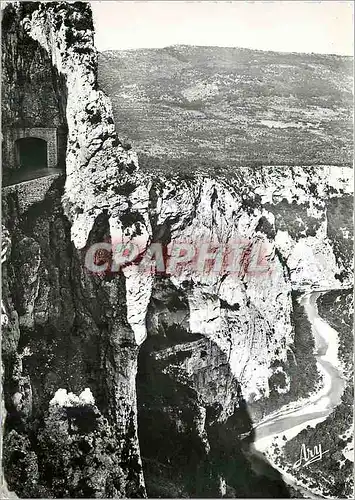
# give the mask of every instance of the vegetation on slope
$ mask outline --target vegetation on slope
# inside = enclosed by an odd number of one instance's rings
[[[111,98],[119,137],[132,144],[139,154],[141,166],[150,170],[156,168],[168,171],[182,171],[200,169],[203,161],[207,170],[212,169],[216,161],[225,171],[231,171],[238,165],[350,164],[352,156],[352,58],[332,55],[281,53],[232,48],[210,47],[174,46],[161,49],[146,49],[123,51],[105,51],[99,57],[99,84]]]

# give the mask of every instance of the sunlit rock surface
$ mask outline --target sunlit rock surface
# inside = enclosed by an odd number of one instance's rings
[[[186,496],[245,496],[263,492],[266,480],[271,497],[288,495],[277,473],[260,477],[252,471],[242,451],[252,427],[246,404],[269,396],[271,376],[278,372],[294,342],[292,291],[349,285],[351,278],[351,229],[347,214],[351,205],[352,169],[329,166],[240,168],[233,179],[173,175],[157,177],[139,172],[136,154],[125,150],[116,135],[110,101],[97,85],[97,54],[93,42],[93,27],[89,4],[54,3],[8,5],[3,38],[11,31],[11,51],[2,54],[7,68],[12,66],[15,50],[21,50],[20,40],[31,39],[33,55],[40,51],[44,67],[53,66],[58,71],[58,85],[65,93],[65,118],[68,131],[65,180],[56,178],[43,198],[22,208],[19,190],[10,190],[3,198],[3,218],[13,244],[2,270],[5,323],[3,338],[4,392],[7,420],[4,438],[4,468],[9,487],[21,497],[99,497]],[[167,250],[184,241],[198,254],[206,241],[225,248],[232,244],[262,251],[262,263],[247,259],[236,274],[223,270],[213,274],[204,268],[170,269],[161,276],[140,272],[139,263],[151,243],[158,242]],[[93,244],[115,244],[121,240],[139,245],[139,258],[120,272],[91,272],[84,259]],[[19,76],[7,74],[6,81],[19,88]],[[31,80],[31,67],[23,73],[27,83]],[[237,467],[244,473],[232,475]]]

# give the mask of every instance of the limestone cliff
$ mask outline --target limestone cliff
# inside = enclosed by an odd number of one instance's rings
[[[138,349],[126,319],[123,277],[118,277],[113,281],[106,281],[85,272],[84,257],[71,242],[71,225],[63,213],[61,202],[63,192],[63,178],[47,178],[24,183],[25,188],[9,187],[3,189],[3,220],[11,235],[11,252],[3,269],[3,297],[8,323],[3,330],[2,349],[4,368],[4,396],[7,415],[4,440],[3,465],[9,489],[24,497],[80,497],[145,496],[145,491],[137,438],[135,380]],[[53,65],[51,54],[60,41],[56,36],[61,22],[67,25],[64,30],[68,44],[73,43],[70,26],[76,25],[82,36],[76,55],[71,51],[70,60],[81,62],[84,74],[90,73],[90,63],[86,63],[85,35],[91,40],[88,50],[94,63],[95,51],[92,45],[92,14],[86,4],[30,3],[7,5],[3,18],[3,68],[18,68],[18,55],[26,49],[26,59],[37,62],[11,74],[7,71],[4,76],[4,94],[8,111],[4,118],[6,126],[17,126],[9,117],[19,115],[15,108],[21,105],[21,100],[6,100],[8,93],[7,82],[28,100],[33,74],[48,75],[48,67],[56,68],[52,75],[58,74],[59,101],[45,86],[43,97],[36,100],[43,120],[46,101],[58,106],[54,113],[60,116],[61,105],[65,105],[65,126],[71,113],[70,106],[85,88],[71,88],[65,74]],[[44,47],[28,34],[28,29],[37,27],[51,38],[50,48]],[[70,162],[71,138],[79,128],[69,119],[70,127],[68,147],[68,166]],[[101,96],[95,89],[95,72],[92,68],[90,84],[93,95]],[[105,219],[98,226],[103,238],[106,230]],[[41,193],[30,202],[28,196],[34,189]],[[103,115],[106,109],[94,100]],[[91,104],[86,93],[84,106]],[[93,229],[91,239],[97,233]]]
[[[219,496],[248,496],[263,491],[263,482],[250,467],[242,452],[245,443],[240,439],[250,434],[252,425],[245,403],[269,397],[271,376],[282,371],[286,381],[279,391],[287,391],[287,359],[294,340],[292,292],[307,287],[331,288],[351,281],[351,241],[347,212],[352,188],[351,169],[336,167],[288,167],[240,168],[232,180],[178,175],[158,178],[139,172],[136,154],[125,150],[117,137],[109,98],[97,87],[97,57],[90,9],[87,3],[24,3],[6,7],[3,34],[6,67],[11,67],[25,40],[30,40],[31,55],[54,69],[60,96],[57,105],[68,131],[65,178],[53,179],[40,200],[22,205],[21,190],[4,188],[3,218],[12,240],[11,251],[3,269],[3,300],[8,320],[3,332],[4,392],[7,415],[4,442],[4,468],[9,487],[22,497],[66,497]],[[224,248],[234,243],[248,252],[238,274],[203,272],[192,265],[179,273],[141,273],[141,261],[153,243],[162,243],[168,254],[175,243],[188,242],[196,252],[205,241]],[[112,243],[123,240],[140,247],[134,262],[115,272],[92,273],[85,260],[93,244]],[[14,89],[31,80],[31,66],[20,74],[6,75]],[[277,475],[270,480],[269,493],[273,497],[287,495]],[[250,254],[262,247],[263,262],[252,269]],[[9,102],[9,116],[16,116],[17,101]],[[244,473],[234,476],[237,467]]]

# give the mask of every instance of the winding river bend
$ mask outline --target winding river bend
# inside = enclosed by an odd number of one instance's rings
[[[308,319],[311,324],[315,342],[315,354],[318,368],[323,377],[323,385],[318,392],[313,394],[306,400],[302,400],[299,405],[286,405],[276,412],[268,416],[255,427],[255,439],[254,446],[256,455],[267,451],[274,437],[285,435],[289,439],[295,436],[309,425],[313,427],[320,422],[325,420],[332,411],[340,402],[345,386],[345,381],[338,358],[338,333],[325,322],[318,314],[316,302],[319,296],[327,292],[327,290],[305,293],[302,297],[300,302],[305,309]],[[302,492],[307,498],[323,498],[300,486],[295,478],[272,462],[272,466],[278,469],[286,483]]]

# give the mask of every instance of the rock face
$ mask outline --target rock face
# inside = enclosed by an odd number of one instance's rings
[[[12,169],[17,167],[14,152],[14,141],[18,138],[26,135],[23,131],[34,128],[44,134],[49,130],[55,130],[58,147],[58,164],[63,167],[65,163],[66,143],[67,130],[65,113],[66,107],[66,89],[63,78],[58,72],[57,68],[52,64],[45,49],[34,40],[28,36],[19,23],[19,16],[23,17],[36,7],[24,3],[16,10],[10,7],[4,10],[2,21],[2,28],[6,34],[2,39],[2,133],[3,137],[2,148],[2,157],[3,175],[6,176]]]
[[[39,66],[53,69],[59,91],[56,112],[67,126],[66,179],[54,179],[43,198],[27,204],[21,200],[21,190],[6,190],[3,202],[3,220],[12,241],[3,270],[3,292],[6,321],[3,336],[4,392],[7,415],[4,440],[4,469],[9,488],[22,497],[49,497],[238,496],[262,495],[266,483],[271,497],[288,495],[278,475],[267,467],[261,477],[252,470],[243,452],[249,446],[252,424],[245,404],[269,396],[269,380],[285,361],[293,343],[292,291],[313,287],[345,286],[351,279],[351,239],[347,212],[351,196],[351,169],[336,167],[266,167],[255,170],[242,167],[231,180],[177,175],[159,179],[139,172],[135,154],[125,150],[116,135],[110,101],[97,86],[97,55],[93,43],[92,19],[89,4],[27,3],[6,7],[4,30],[6,69],[23,47],[41,55]],[[234,245],[238,256],[237,272],[205,266],[211,247],[228,250]],[[138,248],[134,261],[120,269],[115,266],[115,244],[122,241]],[[159,274],[141,268],[154,243],[162,246],[164,271]],[[167,257],[183,242],[191,253],[188,265],[178,269]],[[7,72],[5,84],[17,90],[24,76]],[[9,89],[4,88],[8,116],[15,116],[21,101],[8,101]],[[103,267],[93,273],[90,262]],[[31,78],[32,67],[25,71],[25,79]]]
[[[8,320],[3,332],[4,393],[7,418],[5,427],[3,467],[9,488],[22,497],[142,497],[145,492],[137,435],[137,420],[135,379],[138,349],[126,318],[124,277],[119,276],[109,282],[89,273],[84,266],[84,256],[71,242],[71,225],[63,212],[61,201],[64,192],[63,179],[58,179],[44,190],[45,195],[31,203],[23,203],[24,190],[5,188],[3,202],[3,220],[11,235],[11,251],[3,268],[3,298]],[[23,3],[5,8],[3,38],[13,48],[2,53],[7,67],[16,66],[15,60],[24,46],[33,53],[26,53],[26,58],[37,60],[38,66],[28,68],[27,73],[12,75],[12,86],[16,88],[31,78],[33,71],[44,72],[48,66],[59,73],[52,61],[52,51],[60,41],[53,37],[50,52],[27,34],[29,27],[40,28],[51,37],[50,30],[60,30],[51,23],[61,21],[72,25],[75,19],[92,41],[91,14],[86,4],[47,4]],[[64,109],[70,114],[69,103],[76,99],[72,92],[69,97],[69,84],[62,72],[57,84],[62,84],[60,93],[68,103]],[[105,238],[107,219],[101,218],[90,233],[91,240]],[[54,397],[61,389],[78,396],[67,400]],[[7,101],[12,114],[16,114],[15,106],[21,106],[21,101]],[[78,397],[89,390],[93,398],[85,399]],[[43,66],[35,56],[39,51],[42,55]],[[89,57],[79,52],[72,59]],[[74,133],[74,124],[68,120],[72,127],[69,140]],[[40,186],[48,180],[36,180]],[[67,29],[68,44],[72,40]],[[90,68],[84,64],[84,74]]]
[[[70,242],[70,226],[62,211],[60,200],[63,186],[57,183],[44,202],[34,205],[20,218],[16,217],[16,200],[10,200],[7,213],[11,213],[11,220],[4,217],[12,237],[12,251],[4,272],[4,295],[5,307],[9,320],[3,334],[3,358],[5,369],[4,387],[7,416],[4,444],[4,468],[9,487],[24,497],[43,496],[70,497],[143,496],[144,488],[137,437],[135,382],[138,349],[126,320],[124,285],[120,277],[110,282],[89,275],[82,264],[81,257]],[[73,398],[69,401],[54,396],[65,389],[78,396],[90,390],[92,398]]]

